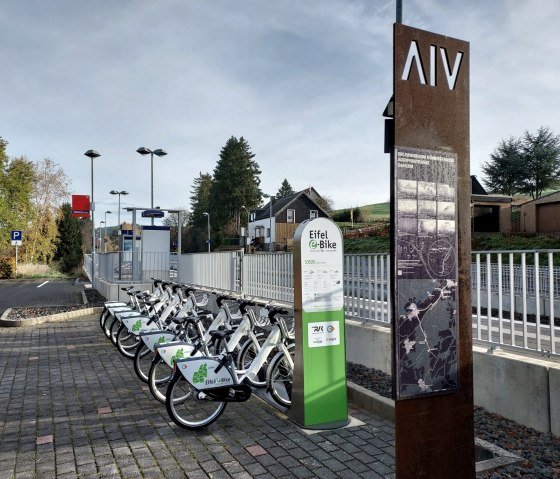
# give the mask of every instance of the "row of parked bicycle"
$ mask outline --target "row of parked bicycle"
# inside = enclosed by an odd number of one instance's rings
[[[214,422],[224,410],[228,402],[246,401],[251,395],[253,388],[265,387],[275,401],[286,407],[290,407],[294,361],[293,319],[289,328],[285,317],[289,311],[272,304],[260,303],[231,295],[200,291],[188,285],[165,282],[154,279],[154,293],[136,291],[133,287],[121,288],[130,297],[128,302],[106,302],[100,317],[100,325],[106,335],[124,356],[133,360],[136,374],[149,388],[155,399],[165,404],[170,417],[179,426],[190,429],[200,429]],[[217,315],[205,309],[208,304],[210,294],[216,294]],[[260,306],[258,315],[254,312],[255,306]]]

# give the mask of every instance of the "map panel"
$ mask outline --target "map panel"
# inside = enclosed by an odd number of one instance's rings
[[[395,327],[396,355],[396,382],[397,400],[422,395],[455,391],[458,386],[458,359],[457,355],[458,325],[456,314],[457,296],[456,164],[457,156],[452,153],[410,148],[396,147],[395,201],[396,303],[397,310]]]

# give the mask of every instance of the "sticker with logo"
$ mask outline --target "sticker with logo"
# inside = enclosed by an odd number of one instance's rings
[[[340,334],[338,322],[316,322],[314,323],[308,323],[308,347],[311,348],[322,347],[335,346],[340,344]]]
[[[203,383],[207,376],[207,364],[205,363],[200,365],[199,370],[193,374],[193,383],[195,384],[199,383]]]
[[[140,331],[142,325],[142,321],[141,320],[137,320],[135,324],[132,327],[132,332],[136,332]]]
[[[177,350],[175,354],[171,359],[172,364],[173,363],[176,362],[177,359],[184,358],[184,350],[185,349],[181,348]]]

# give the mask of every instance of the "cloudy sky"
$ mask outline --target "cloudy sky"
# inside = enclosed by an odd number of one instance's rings
[[[395,0],[97,0],[93,2],[70,0],[3,0],[0,15],[0,56],[2,63],[0,85],[0,135],[9,142],[8,155],[24,155],[35,162],[47,157],[61,165],[71,180],[74,194],[90,194],[90,160],[82,154],[93,147],[103,155],[94,162],[96,211],[116,210],[116,199],[107,193],[113,189],[130,191],[122,206],[148,206],[150,202],[150,159],[134,152],[138,147],[165,148],[169,156],[155,159],[154,188],[155,204],[165,208],[186,207],[194,176],[214,170],[220,149],[231,135],[246,137],[262,170],[262,191],[274,194],[285,177],[297,191],[311,185],[341,208],[387,201],[389,197],[389,157],[383,153],[383,110],[392,92],[392,26],[395,16]],[[560,3],[556,0],[404,0],[403,23],[471,42],[471,172],[482,177],[480,168],[500,139],[534,130],[543,124],[560,133],[560,42],[558,38]]]

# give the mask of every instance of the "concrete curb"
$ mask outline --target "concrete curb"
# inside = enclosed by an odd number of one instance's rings
[[[387,420],[394,422],[395,418],[395,408],[394,401],[349,381],[347,381],[348,398],[363,408],[376,414]]]
[[[9,309],[5,311],[0,319],[0,327],[15,327],[35,325],[51,322],[55,322],[64,321],[94,314],[98,314],[102,311],[102,307],[92,307],[61,313],[33,318],[22,318],[8,319],[8,315],[12,309]]]

